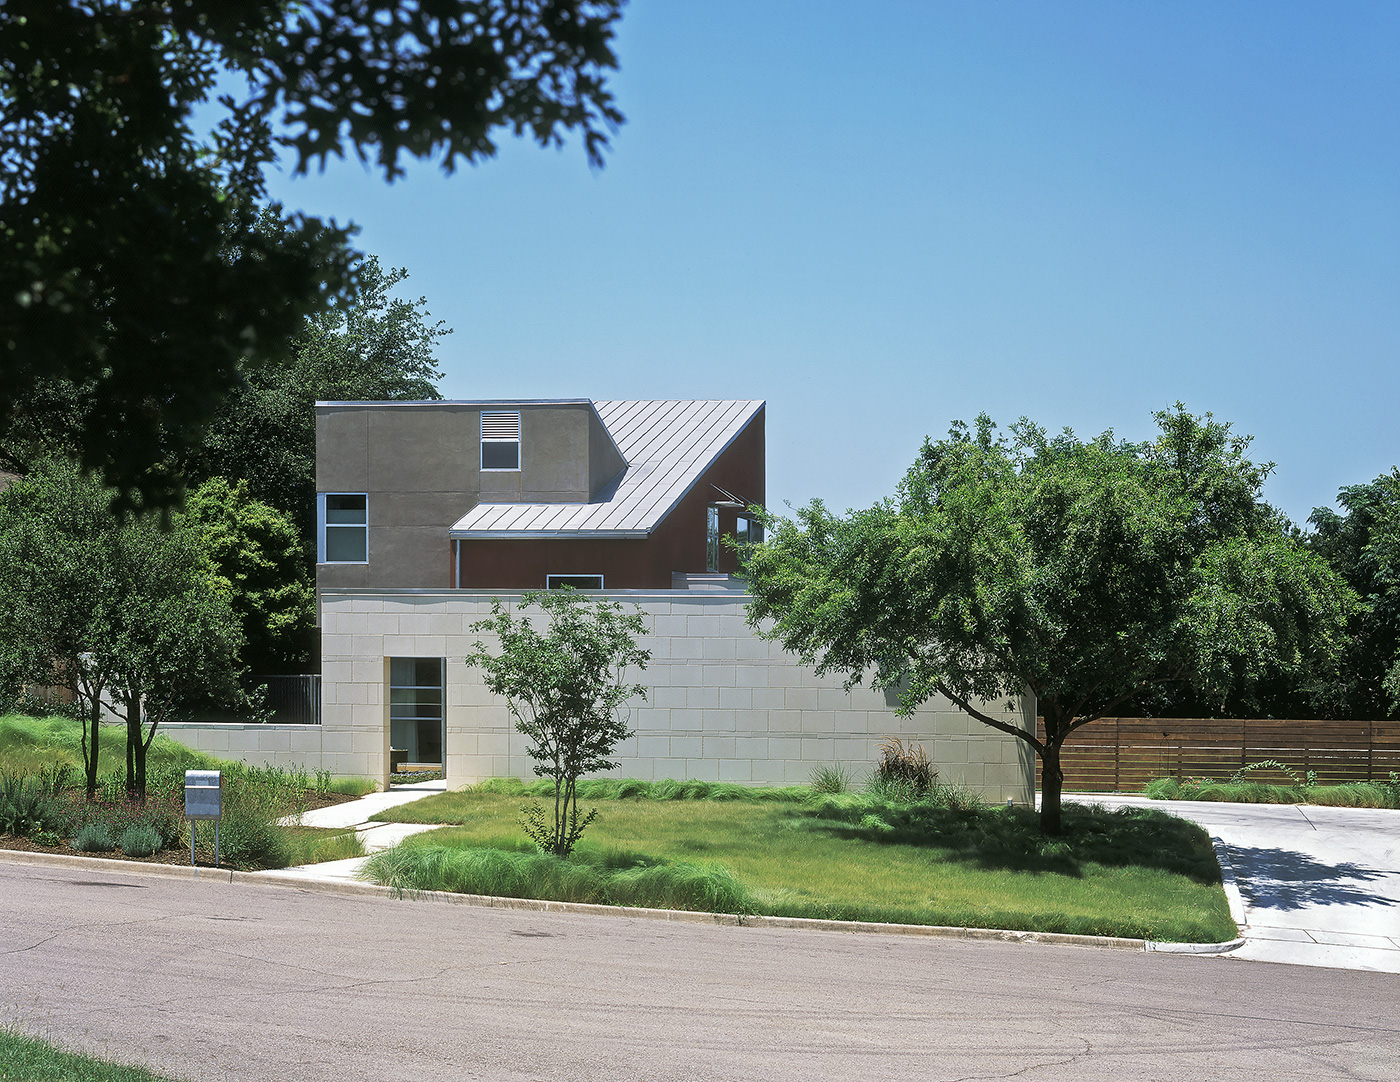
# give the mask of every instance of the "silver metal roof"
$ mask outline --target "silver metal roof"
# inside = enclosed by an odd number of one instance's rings
[[[453,525],[449,536],[460,539],[587,538],[639,538],[647,536],[679,502],[709,466],[765,405],[757,400],[669,401],[597,401],[594,407],[628,465],[617,481],[605,487],[597,500],[587,503],[484,503],[476,506]]]

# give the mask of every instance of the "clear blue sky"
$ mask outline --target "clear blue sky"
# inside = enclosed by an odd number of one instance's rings
[[[1370,480],[1400,458],[1400,3],[1372,3],[874,2],[633,0],[621,23],[616,93],[627,118],[602,171],[591,172],[576,141],[560,152],[505,141],[498,159],[448,177],[426,164],[392,187],[353,163],[272,184],[287,205],[359,223],[359,247],[411,272],[406,289],[456,330],[440,349],[448,397],[766,398],[770,504],[821,497],[838,508],[866,505],[891,492],[924,438],[985,410],[1004,425],[1024,414],[1049,428],[1146,438],[1152,412],[1179,400],[1255,436],[1254,457],[1278,463],[1265,494],[1298,522],[1345,484]]]

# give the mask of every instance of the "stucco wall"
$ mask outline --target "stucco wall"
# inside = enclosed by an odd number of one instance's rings
[[[964,782],[992,800],[1030,801],[1033,793],[1033,763],[1021,741],[976,722],[946,702],[936,702],[908,718],[898,718],[884,693],[860,687],[846,693],[837,677],[820,678],[775,644],[760,639],[744,622],[746,595],[675,592],[609,592],[644,611],[649,631],[643,642],[654,658],[639,680],[652,688],[647,702],[634,706],[629,725],[638,731],[618,749],[622,765],[614,774],[648,779],[695,778],[759,784],[805,783],[816,766],[842,764],[862,778],[879,754],[879,744],[894,736],[923,743],[945,780]],[[385,657],[447,657],[447,770],[449,785],[464,785],[490,776],[533,776],[523,737],[515,732],[505,704],[489,693],[461,659],[477,637],[468,627],[487,613],[492,595],[514,605],[519,593],[476,591],[323,592],[323,768],[342,774],[385,776],[388,740]],[[995,712],[1024,726],[1034,724],[1033,702]]]

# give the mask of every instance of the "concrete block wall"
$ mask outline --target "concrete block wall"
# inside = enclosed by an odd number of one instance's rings
[[[646,701],[633,704],[627,724],[637,732],[619,747],[616,775],[647,779],[688,778],[774,785],[806,783],[818,766],[841,765],[861,780],[878,758],[880,745],[893,736],[923,744],[945,781],[964,782],[991,801],[1033,799],[1034,762],[1023,742],[979,723],[945,701],[934,701],[909,718],[899,718],[884,693],[862,686],[845,692],[838,676],[819,677],[776,644],[761,639],[745,622],[746,595],[733,593],[609,591],[609,596],[642,609],[648,628],[641,644],[652,652],[652,663],[635,678],[651,689]],[[447,661],[447,777],[450,785],[465,785],[492,776],[534,777],[524,738],[516,733],[504,701],[490,694],[462,658],[479,637],[469,625],[487,616],[493,596],[515,608],[520,594],[500,591],[322,590],[322,767],[335,773],[388,777],[387,657],[445,657]],[[1025,727],[1034,726],[1034,702],[996,705],[989,712]]]
[[[304,767],[309,770],[321,769],[329,748],[337,746],[337,739],[320,725],[249,724],[208,722],[163,723],[157,731],[180,743],[223,759],[239,760],[258,766],[266,764],[289,767]],[[364,771],[339,770],[332,766],[333,773],[368,773]]]

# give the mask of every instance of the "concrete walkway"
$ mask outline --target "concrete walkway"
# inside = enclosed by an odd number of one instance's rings
[[[445,781],[439,780],[395,785],[386,792],[376,792],[355,800],[307,812],[299,819],[302,825],[323,828],[354,828],[369,853],[390,848],[409,836],[421,832],[438,829],[438,825],[370,822],[371,816],[388,809],[406,804],[446,790]],[[273,879],[356,882],[366,857],[355,858],[292,867],[257,873]]]
[[[1202,824],[1232,868],[1244,903],[1246,944],[1226,958],[1400,973],[1400,811],[1307,806],[1152,800],[1137,796],[1066,794],[1066,801],[1114,806],[1153,807]]]

